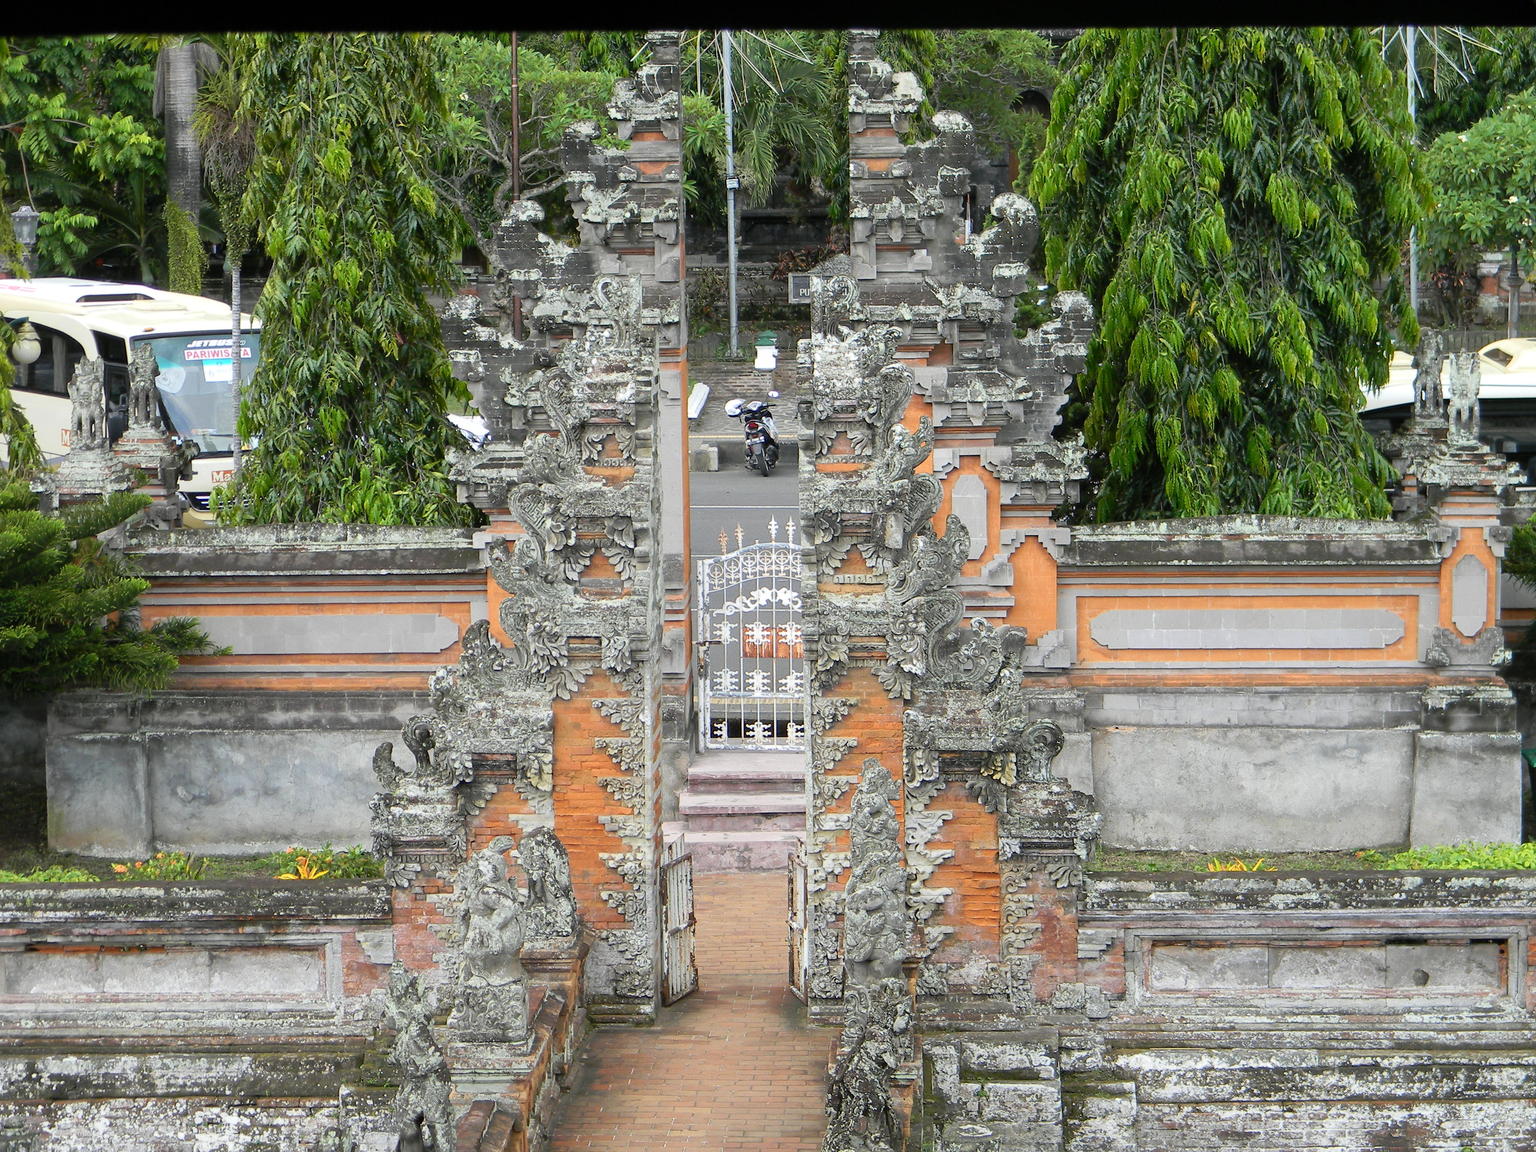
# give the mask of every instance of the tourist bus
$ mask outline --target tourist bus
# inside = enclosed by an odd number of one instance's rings
[[[76,365],[85,358],[102,360],[108,430],[114,442],[126,430],[131,352],[141,341],[152,347],[158,369],[157,383],[166,429],[196,449],[192,477],[180,486],[193,505],[206,509],[211,489],[229,479],[236,418],[229,307],[214,300],[137,285],[68,278],[41,278],[29,280],[0,279],[0,316],[12,323],[29,320],[41,343],[41,353],[33,364],[17,365],[10,395],[30,420],[45,458],[55,460],[67,451],[71,423],[68,383]],[[248,383],[258,359],[260,335],[249,316],[242,317],[240,378]]]

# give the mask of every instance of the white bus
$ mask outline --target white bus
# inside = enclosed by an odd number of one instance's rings
[[[11,395],[31,422],[44,456],[54,460],[67,451],[70,423],[68,381],[81,358],[102,360],[108,428],[114,442],[126,430],[130,359],[133,346],[144,341],[153,349],[159,372],[156,380],[167,429],[197,448],[193,478],[180,487],[194,505],[206,509],[211,489],[229,479],[236,418],[229,307],[210,299],[137,285],[66,278],[44,278],[29,280],[0,279],[0,315],[9,321],[29,320],[41,341],[41,355],[31,365],[17,365]],[[248,383],[258,361],[260,336],[251,318],[242,317],[240,379]]]

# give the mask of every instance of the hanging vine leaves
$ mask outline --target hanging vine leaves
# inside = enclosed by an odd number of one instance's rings
[[[261,363],[242,397],[240,432],[258,439],[220,513],[233,522],[348,522],[428,525],[466,523],[472,512],[457,502],[444,465],[446,452],[462,443],[447,417],[449,398],[468,399],[463,385],[453,379],[430,293],[450,293],[462,223],[432,190],[431,153],[443,139],[446,104],[437,79],[440,64],[432,37],[400,34],[258,35],[250,55],[242,114],[255,124],[255,153],[246,194],[245,217],[256,222],[273,268],[257,311],[263,322]]]
[[[1337,517],[1383,517],[1390,511],[1382,488],[1392,474],[1358,418],[1364,388],[1385,382],[1394,324],[1410,344],[1418,337],[1398,274],[1403,243],[1427,204],[1427,185],[1413,167],[1405,102],[1370,35],[1358,28],[1092,29],[1068,45],[1046,145],[1031,184],[1042,214],[1047,274],[1060,288],[1083,290],[1099,309],[1100,323],[1073,406],[1096,468],[1093,513],[1101,520],[1250,512]]]

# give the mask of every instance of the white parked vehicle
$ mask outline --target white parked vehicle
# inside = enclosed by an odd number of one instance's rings
[[[30,280],[0,280],[0,315],[9,321],[29,320],[41,341],[41,353],[34,363],[18,366],[10,395],[30,420],[45,458],[57,458],[67,451],[70,426],[69,378],[80,359],[102,359],[109,435],[115,440],[126,430],[129,366],[133,346],[143,342],[152,347],[159,371],[156,382],[168,431],[197,448],[192,477],[180,487],[194,505],[206,509],[212,488],[229,480],[236,415],[229,307],[214,300],[137,285],[69,278],[42,278]],[[260,328],[248,315],[241,320],[240,380],[248,383],[259,357]]]

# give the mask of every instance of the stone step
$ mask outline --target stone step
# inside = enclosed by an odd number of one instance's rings
[[[785,830],[762,830],[750,832],[730,831],[689,831],[685,836],[685,846],[692,856],[694,871],[708,873],[733,872],[785,872],[790,854],[802,843],[802,834]]]
[[[803,814],[805,810],[805,798],[803,792],[738,792],[718,794],[701,794],[688,790],[679,799],[679,816],[691,826],[697,816],[727,816]]]
[[[687,792],[711,795],[758,792],[790,793],[803,790],[805,771],[804,762],[797,757],[791,764],[733,765],[694,764],[688,771]]]

